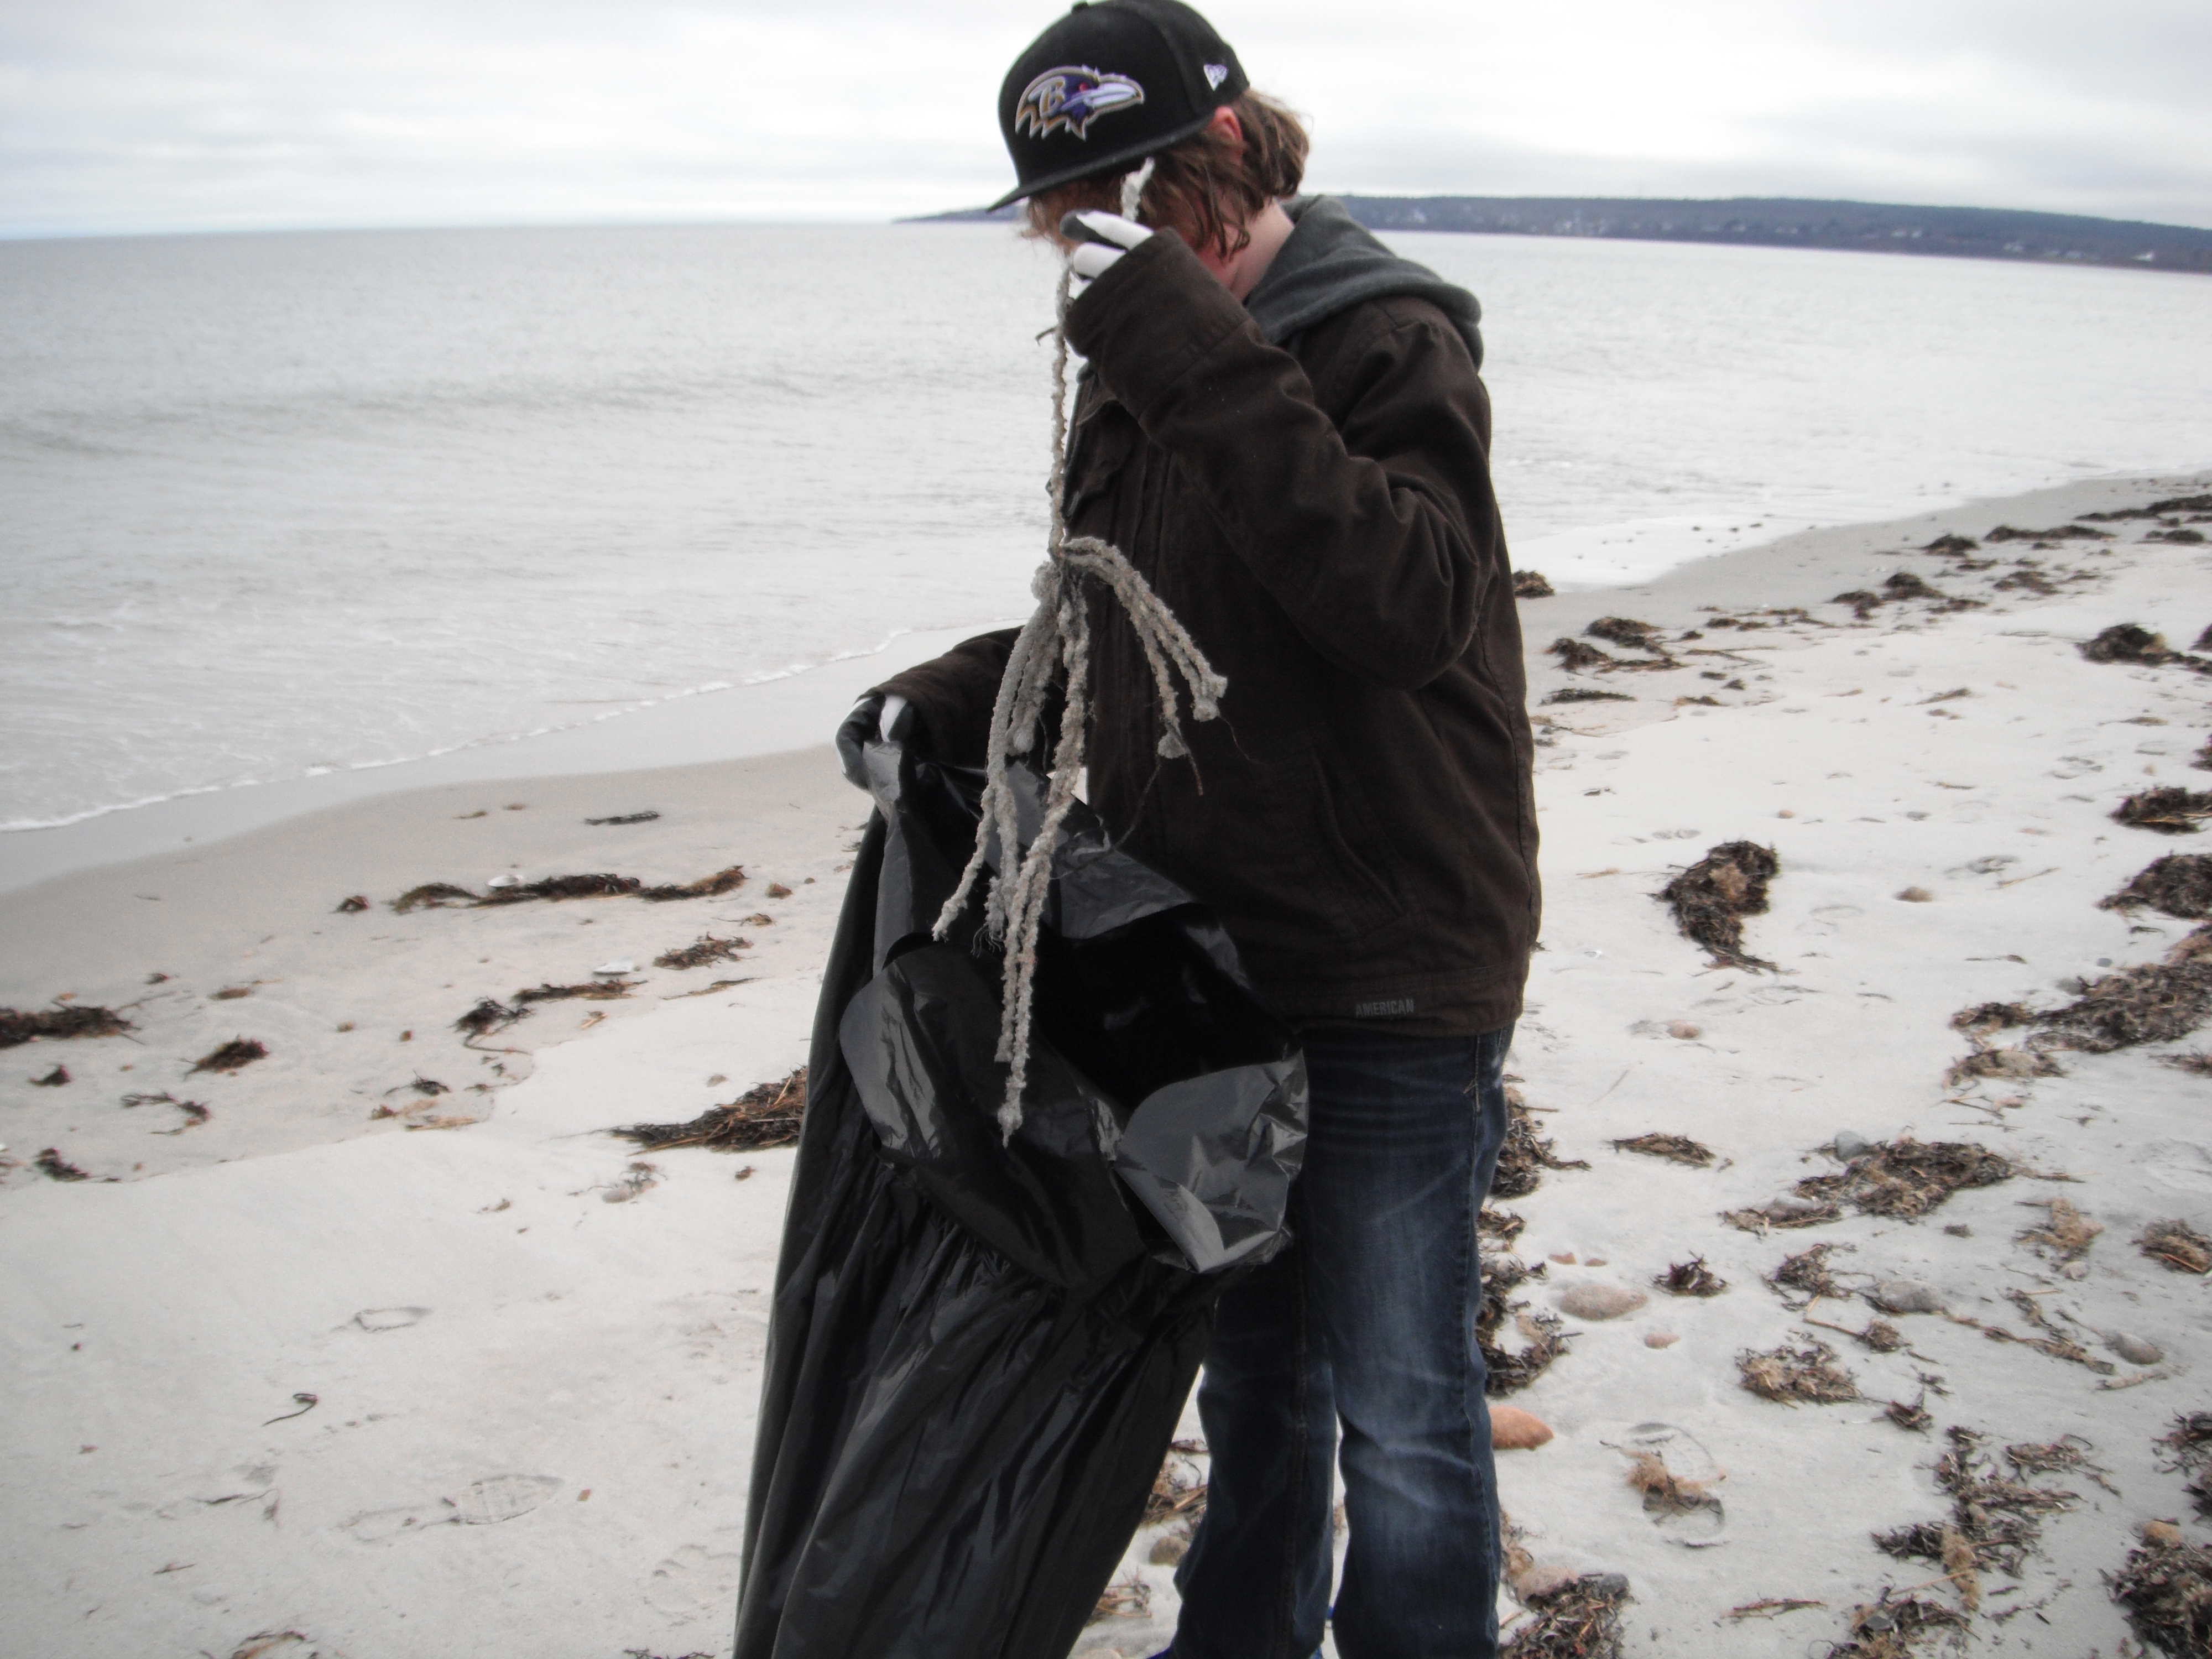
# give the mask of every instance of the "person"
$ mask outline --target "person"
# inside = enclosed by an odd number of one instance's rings
[[[1470,1659],[1495,1653],[1500,1533],[1480,1346],[1477,1220],[1508,1122],[1502,1073],[1538,921],[1537,836],[1521,638],[1488,459],[1491,425],[1474,297],[1385,247],[1329,198],[1299,196],[1307,135],[1285,106],[1251,89],[1236,55],[1198,13],[1174,0],[1096,0],[1048,27],[1006,76],[998,112],[1031,229],[1061,243],[1088,283],[1065,313],[1068,341],[1082,356],[1062,501],[1069,532],[1121,548],[1228,682],[1218,720],[1183,726],[1189,757],[1164,761],[1153,678],[1125,617],[1094,594],[1088,797],[1121,844],[1215,909],[1258,986],[1297,1023],[1311,1085],[1311,1134],[1290,1205],[1294,1245],[1222,1296],[1197,1398],[1212,1460],[1208,1507],[1182,1564],[1174,1659],[1306,1659],[1331,1620],[1342,1659]],[[895,735],[943,763],[979,767],[1012,631],[982,636],[895,677],[860,703],[838,736],[851,769],[866,738]],[[1349,1540],[1331,1613],[1334,1474],[1340,1455]],[[1120,216],[1123,179],[1151,162],[1135,221]]]

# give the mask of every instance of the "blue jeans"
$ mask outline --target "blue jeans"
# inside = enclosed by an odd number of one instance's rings
[[[1207,1509],[1176,1577],[1182,1600],[1172,1659],[1304,1659],[1316,1651],[1329,1619],[1341,1659],[1492,1659],[1501,1532],[1476,1322],[1481,1302],[1476,1224],[1508,1124],[1502,1075],[1510,1026],[1474,1037],[1431,1040],[1334,1030],[1304,1034],[1312,1089],[1311,1133],[1290,1208],[1295,1245],[1225,1293],[1219,1304],[1197,1400],[1212,1458]],[[1332,1474],[1340,1422],[1349,1547],[1332,1617]]]

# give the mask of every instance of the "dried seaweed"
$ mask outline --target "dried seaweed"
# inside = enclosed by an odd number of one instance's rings
[[[1790,1230],[1826,1224],[1840,1218],[1842,1210],[1832,1201],[1810,1201],[1791,1198],[1771,1200],[1765,1206],[1723,1212],[1722,1217],[1740,1229],[1762,1237],[1777,1229]]]
[[[654,966],[663,969],[688,969],[736,959],[742,951],[750,948],[751,941],[741,937],[720,939],[703,934],[690,945],[670,950],[655,958]]]
[[[630,813],[599,817],[588,817],[583,822],[591,826],[623,826],[637,824],[658,820],[661,815],[657,810],[646,810]]]
[[[1536,599],[1553,596],[1555,591],[1552,584],[1540,571],[1525,570],[1514,572],[1512,580],[1513,592],[1516,599]]]
[[[1618,617],[1605,617],[1593,622],[1583,630],[1586,635],[1623,647],[1644,651],[1660,656],[1667,655],[1660,630],[1654,625],[1633,619]]]
[[[2179,1040],[2212,1019],[2212,925],[2199,926],[2168,951],[2162,962],[2117,969],[2087,984],[2076,1001],[2034,1018],[2060,1046],[2100,1054],[2125,1047]]]
[[[806,1068],[802,1066],[781,1081],[758,1085],[730,1103],[715,1106],[690,1122],[675,1124],[635,1124],[610,1132],[634,1141],[644,1151],[660,1151],[685,1146],[702,1146],[724,1152],[750,1152],[796,1144],[802,1124],[806,1097]]]
[[[2212,1238],[2196,1231],[2183,1220],[2174,1219],[2151,1223],[2135,1242],[2142,1253],[2176,1271],[2203,1275],[2212,1272]]]
[[[470,890],[447,882],[432,882],[410,889],[392,902],[392,908],[398,914],[408,914],[418,908],[441,908],[448,903],[473,903],[478,896]]]
[[[2154,1522],[2144,1528],[2144,1541],[2130,1551],[2120,1571],[2106,1579],[2112,1597],[2127,1609],[2130,1624],[2141,1641],[2168,1655],[2196,1659],[2212,1654],[2212,1547],[2189,1543],[2175,1529]]]
[[[2054,541],[2069,539],[2112,539],[2111,532],[2100,531],[2082,524],[2067,524],[2047,529],[2033,530],[2001,525],[1990,532],[1984,538],[1989,543],[2003,543],[2015,541]]]
[[[568,985],[543,984],[518,991],[514,1000],[520,1007],[542,1002],[573,1000],[605,1000],[624,999],[641,981],[613,977]]]
[[[1762,1397],[1784,1403],[1845,1403],[1863,1399],[1854,1376],[1836,1364],[1832,1347],[1807,1333],[1800,1333],[1797,1343],[1785,1342],[1765,1352],[1746,1350],[1737,1356],[1741,1387]]]
[[[1569,704],[1606,701],[1635,701],[1629,694],[1581,686],[1565,686],[1556,690],[1543,699],[1545,705]]]
[[[541,900],[556,902],[586,897],[640,895],[643,884],[639,878],[605,872],[555,876],[496,889],[473,901],[477,908],[497,907]]]
[[[2170,854],[2160,857],[2135,876],[2127,885],[2100,902],[2100,908],[2130,910],[2146,906],[2181,920],[2212,920],[2212,854]]]
[[[2178,786],[2161,786],[2127,797],[2111,816],[2116,821],[2132,827],[2141,827],[2165,834],[2196,833],[2200,822],[2212,816],[2212,792],[2194,791]]]
[[[1711,952],[1714,964],[1773,970],[1775,964],[1747,955],[1742,949],[1742,920],[1767,912],[1769,884],[1780,868],[1775,851],[1745,840],[1719,844],[1668,883],[1656,896],[1673,908],[1680,933]]]
[[[1882,1415],[1909,1432],[1925,1432],[1932,1425],[1933,1418],[1924,1407],[1925,1395],[1924,1391],[1911,1404],[1899,1401],[1887,1402]]]
[[[2197,1051],[2158,1056],[2160,1062],[2172,1067],[2201,1076],[2212,1077],[2212,1054]]]
[[[1975,1078],[1991,1077],[2019,1079],[2064,1075],[2061,1067],[2049,1055],[2031,1048],[1985,1046],[1978,1043],[1973,1050],[1948,1068],[1945,1076],[1946,1087],[1955,1087]],[[1984,1005],[1984,1010],[1995,1005]]]
[[[470,1039],[483,1036],[502,1030],[530,1016],[532,1010],[520,1002],[512,1007],[489,998],[484,998],[453,1022],[453,1029],[462,1032]]]
[[[2058,594],[2063,590],[2031,566],[2024,565],[1995,581],[1994,587],[2000,591],[2022,591],[2045,597]]]
[[[1571,637],[1562,636],[1555,640],[1547,649],[1550,653],[1559,658],[1564,667],[1573,673],[1588,669],[1608,670],[1622,666],[1620,661],[1607,653]]]
[[[1698,1168],[1711,1167],[1716,1157],[1709,1148],[1683,1135],[1662,1133],[1650,1133],[1632,1138],[1613,1139],[1613,1144],[1616,1150],[1636,1152]]]
[[[1095,1624],[1109,1618],[1148,1618],[1151,1608],[1151,1586],[1142,1577],[1133,1572],[1127,1578],[1109,1586],[1101,1595],[1086,1624]]]
[[[1626,1475],[1627,1483],[1643,1495],[1643,1509],[1648,1514],[1667,1518],[1721,1508],[1720,1500],[1700,1482],[1679,1477],[1668,1469],[1662,1455],[1650,1451],[1631,1451],[1632,1465]]]
[[[2178,660],[2181,654],[2171,649],[2163,636],[2130,622],[2112,625],[2078,647],[2081,657],[2092,662],[2158,665]]]
[[[1953,1028],[1977,1036],[1985,1036],[1996,1030],[2030,1024],[2037,1016],[2021,1003],[1991,1003],[1978,1005],[1954,1014],[1949,1023]]]
[[[218,1072],[234,1075],[246,1066],[267,1057],[269,1051],[264,1044],[258,1040],[237,1037],[218,1047],[198,1060],[190,1069],[191,1075],[206,1072]]]
[[[1486,1206],[1478,1212],[1478,1232],[1480,1237],[1492,1238],[1509,1244],[1519,1236],[1526,1225],[1525,1218],[1515,1212],[1492,1208]]]
[[[1884,602],[1883,596],[1868,590],[1860,589],[1849,591],[1834,596],[1831,603],[1850,605],[1860,620],[1865,620],[1871,617],[1875,610]]]
[[[740,887],[746,878],[743,866],[732,866],[689,884],[656,885],[641,890],[636,896],[650,902],[667,902],[723,896]]]
[[[1851,1246],[1824,1242],[1784,1259],[1764,1280],[1789,1303],[1793,1291],[1805,1299],[1793,1305],[1802,1307],[1817,1299],[1843,1297],[1847,1292],[1830,1271],[1827,1257],[1838,1249],[1850,1249]]]
[[[1722,1294],[1728,1287],[1727,1282],[1711,1272],[1703,1255],[1695,1255],[1686,1262],[1672,1264],[1665,1273],[1654,1276],[1653,1283],[1673,1295],[1706,1297]]]
[[[136,1028],[122,1012],[104,1006],[58,1004],[47,1009],[24,1011],[0,1007],[0,1048],[10,1048],[41,1039],[59,1040],[98,1037],[125,1034]]]
[[[1884,594],[1894,600],[1921,599],[1944,600],[1952,597],[1913,573],[1899,571],[1891,575],[1883,584]]]
[[[2199,1411],[2177,1415],[2172,1429],[2156,1443],[2166,1449],[2169,1456],[2161,1462],[2160,1468],[2185,1474],[2185,1489],[2191,1493],[2198,1516],[2212,1520],[2212,1412]]]
[[[1540,1185],[1543,1170],[1586,1170],[1590,1167],[1585,1160],[1559,1160],[1555,1155],[1555,1142],[1537,1134],[1532,1116],[1513,1092],[1509,1094],[1509,1122],[1491,1188],[1492,1196],[1511,1199],[1526,1195]]]
[[[1984,1436],[1954,1425],[1946,1431],[1950,1444],[1935,1465],[1935,1484],[1951,1499],[1952,1513],[1945,1521],[1918,1522],[1874,1535],[1875,1547],[1896,1558],[1925,1559],[1940,1565],[1960,1591],[1971,1611],[1978,1600],[1978,1574],[1996,1571],[2017,1578],[2040,1540],[2042,1516],[2071,1510],[2080,1504],[2079,1494],[2003,1475],[1981,1449]],[[2068,1468],[2099,1473],[2070,1439],[2008,1448],[2016,1474],[2038,1474]]]
[[[360,914],[368,911],[371,907],[370,902],[364,895],[354,895],[342,900],[335,908],[335,914]]]
[[[2105,1231],[2103,1225],[2063,1198],[2030,1200],[2048,1209],[2047,1220],[2016,1234],[2016,1242],[2025,1243],[2054,1263],[2062,1264],[2075,1261],[2087,1253],[2093,1241]]]
[[[1893,1599],[1887,1589],[1876,1602],[1856,1607],[1850,1613],[1851,1634],[1846,1642],[1828,1647],[1826,1659],[1907,1659],[1968,1626],[1968,1615],[1927,1598],[1910,1594]]]
[[[50,1147],[40,1150],[33,1162],[37,1170],[54,1180],[65,1182],[82,1182],[91,1178],[88,1172],[64,1159],[57,1148]]]
[[[1960,556],[1978,549],[1979,543],[1972,538],[1953,533],[1948,533],[1940,536],[1923,546],[1922,551],[1945,556]]]
[[[33,1086],[51,1087],[65,1086],[72,1081],[72,1077],[65,1065],[57,1063],[48,1073],[30,1079]]]
[[[174,1106],[184,1114],[184,1121],[175,1129],[154,1132],[172,1136],[207,1123],[211,1116],[211,1111],[203,1103],[179,1099],[167,1091],[156,1093],[129,1093],[122,1097],[120,1103],[125,1109],[135,1109],[143,1105],[161,1104]]]
[[[1486,1395],[1498,1397],[1527,1387],[1568,1350],[1569,1337],[1564,1333],[1563,1322],[1550,1312],[1529,1310],[1525,1303],[1508,1301],[1509,1292],[1531,1274],[1516,1256],[1502,1253],[1481,1257],[1482,1299],[1477,1322],[1478,1344],[1486,1370]],[[1509,1350],[1500,1339],[1509,1319],[1525,1346]]]
[[[1922,1143],[1905,1136],[1894,1142],[1878,1144],[1839,1173],[1808,1177],[1796,1183],[1796,1194],[1809,1200],[1848,1202],[1863,1213],[1911,1220],[1936,1209],[1959,1189],[2000,1184],[2017,1173],[2014,1164],[2000,1155],[1969,1143]]]
[[[1205,1513],[1209,1483],[1189,1460],[1194,1453],[1204,1453],[1203,1442],[1177,1442],[1172,1446],[1156,1478],[1139,1523],[1140,1527],[1180,1522],[1187,1528],[1194,1524]]]
[[[1630,1598],[1628,1583],[1620,1574],[1584,1575],[1550,1591],[1526,1598],[1534,1617],[1506,1642],[1500,1651],[1505,1659],[1619,1659],[1622,1652],[1621,1605]]]
[[[2050,1321],[2036,1299],[2016,1288],[2006,1293],[2030,1325],[2044,1334],[2037,1336],[2021,1337],[2004,1328],[1960,1317],[1960,1322],[1977,1326],[1989,1340],[2027,1346],[2049,1356],[2079,1364],[2102,1376],[2112,1376],[2116,1368],[2109,1362],[2098,1358]]]

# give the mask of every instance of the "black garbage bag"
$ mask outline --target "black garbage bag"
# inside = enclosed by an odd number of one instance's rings
[[[1229,1280],[1285,1245],[1284,1207],[1305,1140],[1306,1073],[1291,1029],[1252,989],[1216,920],[1178,887],[1110,846],[1097,820],[1079,807],[1058,849],[1040,955],[1024,1123],[1008,1141],[996,1122],[1008,1070],[995,1060],[1002,957],[981,935],[979,900],[945,943],[930,933],[975,842],[981,774],[919,762],[895,744],[866,752],[879,811],[861,842],[825,975],[810,1057],[810,1089],[779,1263],[748,1511],[734,1659],[1060,1659],[1080,1632],[1134,1530],[1200,1364],[1214,1301]],[[1041,817],[1042,781],[1021,775],[1024,843]]]

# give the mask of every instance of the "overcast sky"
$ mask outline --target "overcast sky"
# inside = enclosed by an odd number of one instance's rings
[[[1000,76],[1055,9],[1008,0],[0,0],[0,236],[317,226],[883,218],[988,200],[1011,179],[993,113]],[[1795,195],[2075,211],[2212,227],[2212,0],[1223,0],[1206,9],[1260,85],[1313,118],[1312,185],[1327,190],[1491,194]]]

